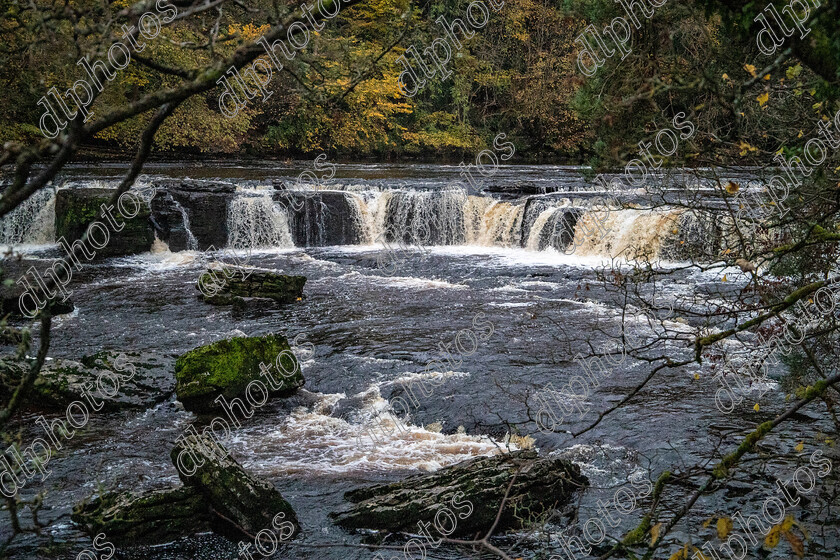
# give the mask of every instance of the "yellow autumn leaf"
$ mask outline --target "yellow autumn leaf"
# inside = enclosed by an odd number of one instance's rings
[[[654,545],[659,538],[659,534],[663,524],[664,523],[660,522],[651,527],[650,534],[651,532],[651,546]]]
[[[702,526],[704,528],[708,528],[708,527],[715,519],[715,517],[713,516],[704,521],[704,522]]]
[[[760,409],[759,403],[756,403],[753,408],[754,411],[758,412]]]
[[[764,540],[764,548],[772,549],[778,546],[780,538],[780,531],[778,526],[774,526],[766,536]]]
[[[790,531],[792,528],[794,523],[794,519],[792,515],[787,515],[779,526],[780,526],[781,531]]]
[[[771,79],[771,75],[769,74],[768,74],[763,78],[765,81],[769,81]]]
[[[756,71],[755,73],[756,68],[754,65],[748,64],[744,64],[744,69],[749,72],[751,76],[755,77],[756,75]]]
[[[794,449],[798,452],[802,452],[804,449],[804,441],[800,441],[795,447]]]
[[[727,281],[727,276],[725,273],[722,279],[723,282],[727,282],[728,280]]]
[[[723,79],[729,81],[730,79],[727,73],[724,73],[722,76]]]
[[[732,530],[733,524],[731,519],[727,517],[718,518],[716,526],[717,530],[717,534],[719,539],[724,539],[729,533]]]
[[[669,558],[669,560],[687,560],[689,551],[687,543],[684,547],[678,550],[673,554]]]
[[[762,108],[768,101],[769,99],[769,93],[765,92],[756,98]]]
[[[731,181],[729,181],[726,186],[725,189],[727,193],[732,194],[736,194],[739,190],[739,184]]]
[[[694,374],[694,379],[697,380],[701,379],[700,378],[700,375],[697,373]]]

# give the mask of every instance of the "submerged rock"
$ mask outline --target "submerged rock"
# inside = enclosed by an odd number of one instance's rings
[[[187,410],[203,413],[222,411],[221,405],[215,401],[220,395],[227,399],[239,397],[247,398],[246,389],[252,382],[262,383],[270,396],[288,396],[304,385],[304,379],[297,361],[286,339],[279,335],[272,334],[260,337],[242,337],[223,340],[191,350],[177,359],[175,369],[177,398]],[[267,369],[269,374],[261,375],[260,363]],[[261,394],[257,389],[252,393]]]
[[[213,527],[215,531],[233,538],[240,538],[243,533],[253,535],[264,529],[284,529],[284,540],[296,534],[299,529],[295,511],[272,484],[249,474],[233,459],[222,445],[207,434],[191,434],[180,439],[171,453],[171,457],[177,468],[182,481],[186,486],[197,489],[214,512]]]
[[[566,460],[542,458],[534,451],[522,451],[466,461],[440,470],[435,473],[413,476],[398,482],[363,488],[347,492],[344,497],[355,504],[346,511],[329,514],[339,526],[355,529],[366,528],[370,529],[416,533],[418,523],[445,523],[446,531],[456,524],[450,536],[468,537],[485,532],[491,527],[512,477],[518,472],[499,522],[498,530],[519,529],[555,508],[562,507],[571,500],[574,492],[588,484],[588,480],[580,473],[579,467]]]
[[[72,401],[92,402],[106,411],[126,409],[147,409],[169,398],[174,393],[174,381],[171,374],[171,361],[152,353],[103,351],[91,356],[82,357],[80,361],[64,359],[50,359],[45,362],[30,391],[30,400],[33,404],[50,409],[65,409]],[[29,367],[29,362],[5,360],[0,360],[0,385],[17,384],[24,370]]]
[[[70,518],[91,535],[104,532],[109,540],[118,546],[162,544],[186,535],[210,531],[210,510],[200,491],[192,487],[181,487],[172,489],[161,490],[139,495],[127,492],[106,494],[91,501],[77,504]]]
[[[197,286],[205,302],[218,305],[243,304],[250,298],[259,299],[270,299],[279,304],[292,303],[303,299],[303,288],[307,277],[284,275],[269,271],[256,270],[242,267],[223,266],[219,268],[211,268],[199,278]]]

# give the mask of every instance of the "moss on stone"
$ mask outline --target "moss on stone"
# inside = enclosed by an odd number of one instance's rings
[[[191,487],[182,487],[138,495],[126,492],[120,493],[108,493],[94,499],[76,504],[70,518],[92,536],[103,532],[117,545],[157,544],[168,542],[181,536],[207,531],[210,526],[210,508],[199,491]]]
[[[199,412],[208,412],[219,407],[214,401],[220,394],[228,399],[244,395],[245,390],[250,381],[261,380],[272,395],[288,395],[303,385],[304,381],[299,365],[284,337],[274,334],[261,337],[243,337],[223,340],[190,351],[178,358],[175,367],[177,396],[187,409]],[[261,362],[268,368],[278,386],[272,387],[266,378],[260,375]],[[278,356],[284,369],[293,373],[287,376],[277,371],[276,363]]]

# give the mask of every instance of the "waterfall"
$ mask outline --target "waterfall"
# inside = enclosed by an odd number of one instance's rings
[[[519,246],[520,240],[521,223],[524,212],[524,205],[493,201],[484,210],[475,239],[476,244],[488,246],[499,246],[508,247]]]
[[[655,259],[659,257],[663,244],[677,225],[682,210],[664,209],[641,210],[637,209],[613,209],[609,210],[588,210],[583,213],[575,228],[576,254],[593,256],[622,257],[629,259]]]
[[[363,197],[356,193],[351,193],[347,192],[345,195],[351,209],[354,226],[361,244],[372,244],[375,240],[375,231],[376,207],[371,208]]]
[[[541,212],[532,226],[526,244],[526,248],[530,250],[536,251],[541,249],[540,242],[542,238],[543,229],[550,219],[558,210],[557,208],[550,208]]]
[[[44,188],[32,194],[32,195],[0,220],[0,243],[9,244],[47,244],[55,242],[55,189],[49,188]]]
[[[187,250],[198,250],[199,245],[197,240],[191,231],[189,217],[186,211],[178,201],[173,199],[174,204],[176,208],[181,214],[183,226],[187,236]]]
[[[275,204],[269,194],[255,196],[243,194],[231,200],[228,207],[228,245],[233,248],[286,247],[294,247],[289,227],[288,215]]]
[[[468,197],[462,189],[448,189],[439,191],[399,191],[393,193],[387,203],[384,230],[387,240],[401,240],[407,243],[441,245],[455,245],[463,243],[465,239],[464,222],[464,208]]]

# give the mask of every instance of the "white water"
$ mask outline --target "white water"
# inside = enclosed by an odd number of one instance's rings
[[[174,204],[181,214],[183,226],[187,235],[187,246],[188,250],[198,250],[199,246],[198,242],[191,230],[189,217],[186,211],[179,202],[173,199]]]
[[[279,205],[275,204],[269,194],[253,196],[249,194],[237,196],[229,202],[228,213],[228,246],[235,248],[285,247],[294,247],[289,227],[288,215]]]
[[[353,184],[354,188],[330,189],[319,187],[316,192],[341,192],[350,207],[349,216],[338,216],[349,221],[355,244],[366,245],[398,241],[414,245],[455,246],[459,245],[523,249],[531,252],[554,251],[573,253],[578,257],[636,258],[679,258],[679,251],[672,251],[687,236],[678,227],[691,228],[692,221],[677,209],[588,208],[583,201],[561,198],[539,197],[538,213],[528,210],[526,223],[526,198],[513,201],[502,201],[486,196],[473,196],[460,189],[431,190],[364,188]],[[274,188],[240,188],[228,205],[228,245],[234,248],[294,248],[290,219],[295,210],[273,201]],[[54,242],[54,190],[43,190],[38,192],[0,222],[0,242],[8,244],[41,244]],[[296,215],[296,220],[303,218],[307,242],[336,243],[325,227],[325,216],[335,217],[336,209],[321,201],[307,206],[304,215]],[[189,209],[177,204],[188,239],[188,250],[196,250],[199,244],[190,228]],[[716,254],[714,231],[693,234],[709,247],[708,255]],[[576,247],[566,246],[573,234]],[[95,181],[92,186],[108,186]]]
[[[55,190],[48,188],[37,191],[15,209],[0,220],[0,243],[7,244],[47,244],[55,242]]]

